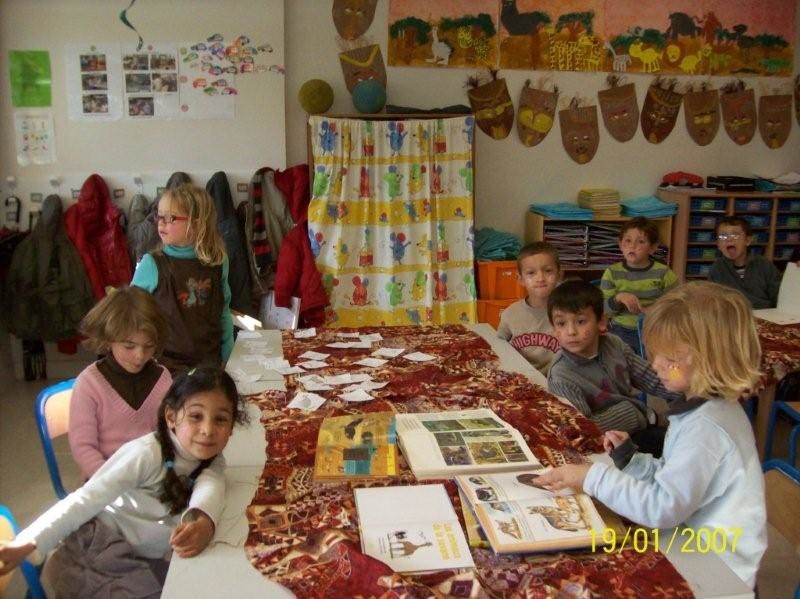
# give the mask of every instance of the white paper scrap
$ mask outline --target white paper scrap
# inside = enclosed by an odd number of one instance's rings
[[[327,399],[315,393],[303,392],[298,392],[289,404],[286,407],[300,409],[308,411],[313,411],[319,408]]]
[[[294,332],[294,338],[308,338],[315,337],[317,333],[315,327],[304,329],[299,329]]]
[[[345,393],[354,391],[358,389],[363,389],[367,391],[378,389],[385,387],[389,383],[385,382],[369,381],[365,381],[360,383],[351,385],[342,389],[342,392]]]
[[[404,352],[406,348],[396,348],[382,347],[377,350],[371,354],[372,356],[379,357],[393,358],[398,356]]]
[[[350,402],[363,402],[372,400],[373,398],[368,392],[363,389],[359,388],[359,389],[347,393],[343,393],[338,396],[344,400]]]
[[[412,352],[414,353],[407,354],[403,356],[405,359],[418,362],[424,362],[434,360],[436,359],[436,357],[422,352]]]
[[[328,367],[330,365],[325,362],[314,360],[308,360],[308,361],[297,363],[296,365],[308,370]]]
[[[237,336],[237,339],[262,339],[262,334],[258,332],[254,331],[240,331]]]
[[[330,354],[312,351],[306,351],[298,357],[303,358],[309,360],[324,360],[328,358]]]
[[[298,366],[288,366],[284,367],[276,368],[275,370],[284,376],[303,373],[306,371]]]
[[[383,338],[380,333],[374,333],[370,334],[363,334],[358,337],[364,342],[377,342],[383,340]]]
[[[351,343],[349,342],[334,342],[326,344],[326,347],[334,348],[339,349],[347,349],[351,347]]]
[[[337,375],[331,375],[322,377],[322,381],[324,384],[335,385],[343,385],[362,382],[371,380],[372,377],[368,374],[364,373],[345,373]]]
[[[371,357],[367,357],[353,363],[355,364],[370,367],[379,367],[387,363],[388,361],[383,359]]]
[[[356,332],[337,332],[336,335],[337,337],[358,339],[360,336],[360,334]]]
[[[290,365],[287,359],[276,357],[268,358],[261,356],[261,363],[264,368],[272,370],[280,368],[288,367]]]

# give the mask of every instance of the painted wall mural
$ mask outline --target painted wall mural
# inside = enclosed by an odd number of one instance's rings
[[[428,2],[420,0],[391,0],[389,16],[389,64],[393,66],[494,67],[509,69],[577,71],[601,71],[693,75],[740,75],[791,76],[793,69],[795,26],[795,4],[793,0],[677,0],[661,3],[632,0],[485,0]]]

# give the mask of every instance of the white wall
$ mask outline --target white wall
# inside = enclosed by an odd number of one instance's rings
[[[476,223],[479,228],[489,226],[523,235],[524,216],[529,204],[564,200],[575,201],[579,188],[590,186],[610,186],[619,189],[625,198],[652,193],[666,172],[682,170],[702,175],[726,174],[774,176],[790,170],[800,170],[800,127],[794,122],[789,141],[779,150],[768,150],[758,134],[747,146],[736,146],[722,129],[710,145],[700,148],[687,135],[682,110],[672,134],[662,144],[654,145],[644,140],[640,129],[632,141],[622,144],[610,137],[600,121],[601,140],[598,152],[590,164],[578,165],[567,156],[562,146],[558,120],[546,139],[537,147],[527,148],[519,141],[515,130],[503,141],[493,141],[481,132],[477,132],[476,187]],[[289,165],[306,161],[305,116],[297,100],[297,92],[306,79],[323,78],[334,88],[335,98],[331,113],[355,113],[343,80],[337,54],[336,31],[331,18],[330,1],[310,0],[286,0],[286,44],[287,66],[286,99],[287,157]],[[430,108],[468,102],[463,82],[477,71],[465,69],[405,68],[387,67],[389,102],[396,105]],[[553,80],[566,100],[577,93],[596,103],[596,90],[603,88],[606,74],[553,73]],[[388,32],[387,17],[389,0],[379,0],[374,22],[367,35],[380,44],[386,61]],[[510,94],[516,107],[525,78],[535,81],[549,73],[505,70],[499,74],[507,79]],[[758,95],[780,88],[784,94],[791,90],[792,78],[758,78],[748,79]],[[628,81],[636,82],[640,108],[652,76],[630,75]],[[800,42],[795,38],[795,68],[798,72]],[[711,78],[717,88],[731,79]],[[690,80],[698,82],[704,79],[680,77],[682,83]],[[800,32],[799,17],[795,25]]]
[[[16,160],[9,78],[5,67],[0,78],[0,115],[4,134],[0,140],[0,187],[4,196],[13,191],[28,205],[31,191],[45,195],[55,192],[71,202],[71,189],[77,189],[92,172],[102,175],[112,189],[125,189],[126,197],[115,201],[123,207],[138,189],[132,180],[135,173],[143,176],[145,194],[151,199],[173,171],[186,171],[201,186],[215,170],[227,171],[235,198],[242,200],[245,194],[236,195],[236,182],[247,182],[254,171],[262,166],[285,167],[284,76],[270,72],[236,76],[238,92],[233,119],[195,120],[125,120],[99,122],[69,121],[67,114],[64,50],[67,43],[136,43],[136,34],[121,23],[118,14],[129,3],[106,0],[1,0],[0,5],[0,48],[4,68],[8,63],[8,50],[44,49],[50,52],[57,163],[48,165],[19,167]],[[228,42],[245,33],[256,43],[270,43],[275,51],[268,56],[269,63],[284,64],[284,0],[148,0],[137,2],[127,15],[148,43],[159,42],[178,43],[203,40],[217,32]],[[12,190],[5,180],[9,176],[17,177],[17,188]],[[54,189],[47,179],[56,175],[62,182]],[[5,210],[0,205],[0,224],[5,224]],[[27,224],[27,215],[23,213],[23,229]]]

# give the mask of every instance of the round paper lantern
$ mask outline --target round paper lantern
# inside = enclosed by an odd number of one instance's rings
[[[319,79],[312,79],[305,82],[301,87],[298,93],[298,99],[302,107],[307,113],[312,114],[323,113],[330,109],[333,103],[333,91],[330,85],[326,81]]]
[[[359,112],[369,114],[376,113],[382,110],[386,102],[386,93],[382,84],[375,80],[369,79],[360,81],[355,85],[352,91],[352,100],[355,107]]]

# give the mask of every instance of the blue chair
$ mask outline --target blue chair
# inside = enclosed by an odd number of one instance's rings
[[[643,329],[645,317],[645,313],[639,313],[637,321],[637,331],[639,343],[639,353],[641,358],[647,360],[645,348],[643,340]]]
[[[58,464],[52,443],[52,439],[67,433],[69,428],[69,405],[75,380],[74,378],[44,388],[38,395],[35,404],[35,412],[38,430],[54,491],[59,499],[63,499],[67,494],[62,482]]]
[[[35,599],[45,599],[45,595],[40,583],[39,571],[36,567],[26,560],[20,565],[20,569],[26,581],[29,590],[26,596]],[[8,508],[4,505],[0,505],[0,540],[10,540],[14,538],[18,532],[18,527],[16,521]],[[0,596],[2,596],[7,585],[10,581],[11,576],[10,574],[4,577],[0,577]]]
[[[797,453],[797,445],[800,438],[800,401],[790,401],[776,400],[773,404],[770,413],[768,422],[764,457],[765,461],[771,460],[774,432],[779,412],[787,415],[794,423],[789,436],[789,448],[787,460],[788,464],[794,467],[796,463]]]
[[[800,549],[800,518],[798,514],[800,503],[800,470],[792,465],[782,460],[774,459],[764,462],[762,467],[765,477],[765,488],[767,512],[767,521],[797,549]],[[800,584],[797,585],[794,595],[795,599],[800,598]]]

